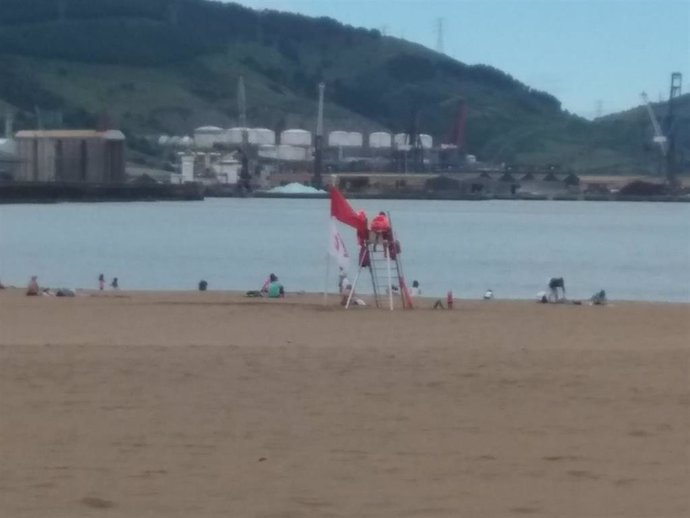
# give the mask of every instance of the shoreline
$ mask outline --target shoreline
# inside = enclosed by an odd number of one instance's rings
[[[247,195],[240,195],[233,192],[224,192],[195,183],[178,185],[166,184],[82,184],[28,183],[0,183],[0,205],[24,204],[137,202],[189,201],[202,201],[207,198],[293,199],[297,200],[314,199],[328,199],[328,193],[300,194],[273,193],[266,191],[255,191]],[[443,192],[390,191],[370,193],[358,192],[344,192],[348,199],[359,200],[405,200],[428,201],[554,201],[629,202],[690,203],[690,195],[639,196],[572,194],[537,195],[527,194],[506,195],[502,194],[486,195]]]
[[[166,298],[175,297],[185,298],[187,304],[195,304],[189,297],[198,296],[201,301],[216,298],[228,299],[234,302],[292,304],[298,305],[302,303],[312,306],[318,303],[327,306],[337,306],[341,296],[334,291],[327,293],[327,304],[323,304],[324,296],[323,292],[294,291],[286,291],[286,298],[270,299],[266,297],[247,297],[245,290],[216,290],[210,289],[205,291],[176,289],[107,289],[102,291],[95,288],[67,288],[74,290],[77,297],[110,298],[133,298],[137,297],[152,298],[162,297]],[[521,304],[534,304],[542,306],[590,306],[589,299],[569,299],[562,303],[541,304],[534,298],[495,298],[491,300],[484,300],[480,297],[470,297],[455,296],[454,301],[461,304],[474,303],[485,305],[510,303]],[[632,299],[610,299],[602,307],[620,304],[655,305],[690,305],[690,300],[681,301]],[[446,302],[445,294],[435,296],[427,296],[415,297],[415,301],[421,302],[420,306],[413,309],[432,309],[425,307],[439,300]],[[26,288],[10,284],[0,291],[0,302],[3,291],[12,297],[25,296]],[[367,306],[358,310],[377,309],[373,304],[373,295],[369,294],[357,295],[367,302]],[[403,310],[400,306],[400,297],[397,293],[394,297],[396,310]],[[35,298],[51,298],[57,296],[53,293],[48,295],[41,295]],[[68,287],[47,288],[55,290]],[[381,299],[385,306],[388,301]],[[387,306],[378,309],[388,310]],[[73,298],[71,297],[56,297],[60,298]]]

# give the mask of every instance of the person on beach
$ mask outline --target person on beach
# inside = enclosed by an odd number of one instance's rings
[[[564,280],[561,276],[561,278],[551,278],[548,283],[548,285],[550,296],[550,302],[562,302],[566,300],[566,294],[565,289]]]
[[[279,281],[276,275],[271,274],[271,281],[268,286],[267,290],[267,294],[269,298],[282,298],[285,296],[284,287]]]
[[[267,279],[265,281],[260,291],[260,294],[265,295],[267,295],[271,283],[276,282],[278,281],[278,277],[273,273],[271,273]]]
[[[419,282],[417,280],[413,280],[412,287],[410,294],[413,297],[421,297],[422,293]]]
[[[343,290],[346,285],[350,283],[350,282],[347,276],[347,273],[343,267],[339,267],[338,282],[338,291],[341,295],[343,291]]]
[[[606,305],[607,303],[607,298],[605,290],[600,290],[600,291],[594,294],[590,299],[590,303],[593,305]]]
[[[37,281],[37,276],[32,276],[29,283],[27,287],[26,295],[29,296],[36,296],[40,294],[40,288]]]
[[[201,280],[198,284],[198,290],[201,291],[206,291],[208,286],[208,285],[207,281],[203,280]]]
[[[101,273],[98,278],[99,286],[99,290],[102,291],[104,290],[105,286],[105,278],[103,273]]]
[[[116,277],[114,277],[111,283],[111,288],[116,290],[119,289],[119,285],[118,278]]]

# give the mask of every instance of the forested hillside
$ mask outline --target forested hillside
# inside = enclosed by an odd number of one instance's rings
[[[327,129],[407,131],[413,123],[442,142],[450,136],[458,101],[464,99],[468,106],[467,149],[487,161],[541,164],[556,163],[582,170],[630,170],[651,159],[653,150],[647,150],[647,135],[633,142],[618,140],[605,123],[591,123],[562,111],[558,100],[547,93],[534,90],[491,66],[469,66],[420,46],[372,31],[350,27],[326,18],[315,19],[288,13],[252,10],[238,5],[196,0],[3,0],[0,12],[0,102],[16,111],[18,126],[34,126],[40,113],[42,122],[74,126],[93,125],[104,112],[131,136],[164,133],[186,134],[201,124],[232,125],[237,119],[236,87],[239,76],[246,77],[249,123],[279,130],[286,127],[314,128],[317,82],[327,82]]]

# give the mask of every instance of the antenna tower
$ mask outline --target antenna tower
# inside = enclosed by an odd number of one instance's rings
[[[438,53],[444,53],[444,31],[445,19],[441,17],[437,18],[435,23],[436,27],[436,34],[437,38],[436,49]]]

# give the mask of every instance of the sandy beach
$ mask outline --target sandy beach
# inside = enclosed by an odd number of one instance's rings
[[[274,518],[321,517],[627,517],[682,518],[690,516],[690,304],[613,303],[606,307],[541,305],[527,301],[457,301],[454,311],[432,311],[428,300],[420,310],[391,312],[366,308],[344,312],[333,297],[325,307],[319,296],[294,296],[278,301],[256,300],[225,293],[121,293],[70,298],[28,297],[15,290],[0,291],[0,516],[18,518],[145,517],[158,518],[239,517]]]

